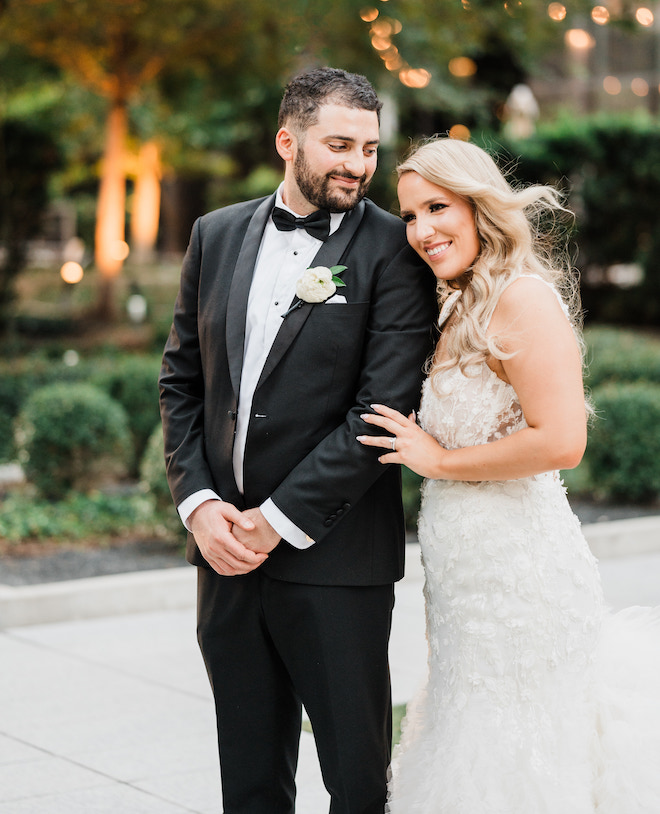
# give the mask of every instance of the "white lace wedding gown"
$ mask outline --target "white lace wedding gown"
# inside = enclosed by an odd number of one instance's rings
[[[395,751],[387,812],[395,814],[660,814],[660,610],[634,608],[613,616],[605,610],[597,566],[569,505],[557,472],[513,481],[473,483],[425,480],[418,532],[424,566],[429,666],[428,682],[408,707],[400,746]],[[419,422],[448,449],[488,443],[527,426],[515,391],[484,364],[462,373],[457,368],[441,374],[434,390],[429,379],[424,386]]]

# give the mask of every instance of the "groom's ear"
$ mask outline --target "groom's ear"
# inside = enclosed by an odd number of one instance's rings
[[[297,137],[287,128],[282,126],[277,133],[275,139],[275,145],[278,153],[285,162],[294,160],[297,144]]]

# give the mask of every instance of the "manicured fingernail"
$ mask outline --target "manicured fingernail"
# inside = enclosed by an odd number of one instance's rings
[[[366,437],[362,435],[358,435],[360,436],[356,436],[356,441],[357,439],[360,443]]]
[[[369,416],[369,414],[361,414],[360,417],[362,420],[366,420]]]

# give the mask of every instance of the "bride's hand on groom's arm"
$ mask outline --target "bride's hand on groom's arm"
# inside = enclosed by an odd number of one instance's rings
[[[379,427],[392,435],[386,436],[361,435],[356,438],[362,445],[382,448],[388,451],[379,457],[379,461],[384,464],[394,463],[402,464],[423,477],[433,479],[439,477],[441,462],[447,452],[436,440],[417,425],[412,414],[408,417],[393,409],[382,405],[372,405],[375,414],[362,414],[362,419],[368,424]],[[395,450],[391,448],[394,439]]]
[[[267,557],[266,553],[255,552],[238,539],[239,533],[250,533],[254,531],[255,525],[251,519],[231,504],[220,500],[207,500],[194,510],[189,520],[191,530],[203,557],[216,572],[224,576],[233,576],[247,573],[260,566]]]

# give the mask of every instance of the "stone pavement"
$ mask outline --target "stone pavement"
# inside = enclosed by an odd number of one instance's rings
[[[195,639],[195,572],[190,566],[162,571],[94,578],[47,585],[0,589],[0,814],[183,814],[221,814],[212,698]],[[602,523],[584,527],[593,549],[601,559],[601,570],[606,597],[613,609],[632,604],[660,604],[660,517]],[[391,652],[394,703],[405,703],[423,680],[426,654],[422,592],[423,578],[416,544],[409,545],[407,577],[398,585]],[[298,777],[298,814],[322,814],[328,810],[328,796],[321,781],[312,736],[303,732]]]

